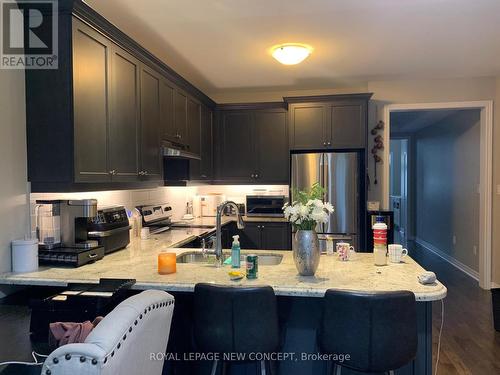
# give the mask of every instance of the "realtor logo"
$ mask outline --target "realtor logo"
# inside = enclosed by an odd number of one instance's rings
[[[1,30],[1,43],[0,68],[5,69],[58,69],[58,4],[57,0],[0,0],[1,13],[0,17],[2,25]]]

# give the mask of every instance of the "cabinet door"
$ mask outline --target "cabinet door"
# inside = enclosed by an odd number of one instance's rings
[[[162,138],[167,140],[176,141],[178,132],[175,126],[174,117],[174,100],[175,88],[168,80],[162,79],[160,83],[160,131]]]
[[[202,105],[202,115],[201,136],[200,138],[201,142],[200,146],[201,150],[200,173],[200,178],[203,180],[211,179],[213,176],[213,112],[208,108]]]
[[[201,117],[201,108],[200,104],[191,98],[188,98],[187,105],[187,118],[188,140],[188,148],[193,154],[200,155]]]
[[[161,180],[160,157],[160,145],[159,134],[160,112],[160,79],[157,73],[144,66],[141,69],[141,88],[140,92],[141,104],[141,165],[140,172],[141,178],[151,180]]]
[[[219,178],[223,180],[234,181],[253,182],[256,169],[256,163],[253,118],[252,113],[247,111],[238,112],[238,111],[223,112],[220,125],[220,147],[218,156],[220,161],[219,166]]]
[[[183,143],[187,143],[187,133],[188,135],[187,126],[187,95],[177,89],[174,94],[174,121],[175,125],[176,133],[175,137],[177,142]]]
[[[107,133],[108,125],[108,75],[110,64],[110,48],[111,42],[95,31],[77,20],[73,20],[73,92],[74,114],[74,132],[75,182],[109,182],[111,177],[108,161]]]
[[[362,103],[355,104],[335,104],[330,107],[331,115],[331,139],[332,147],[337,148],[362,148],[366,147],[367,128],[366,127],[366,105]]]
[[[109,139],[108,143],[109,147],[109,167],[112,172],[112,177],[114,181],[138,181],[139,135],[140,107],[139,106],[139,77],[140,65],[139,61],[115,45],[112,51],[111,66],[111,77],[110,112]]]
[[[264,222],[260,224],[262,233],[262,249],[269,250],[291,250],[291,229],[289,223],[280,223]]]
[[[254,115],[256,150],[256,156],[258,160],[258,165],[256,173],[256,181],[260,183],[279,183],[288,184],[289,164],[289,154],[287,124],[287,113],[284,111],[257,111]]]
[[[322,103],[307,103],[305,104],[294,104],[290,106],[289,116],[290,122],[290,148],[295,149],[314,149],[323,148],[326,146],[325,142],[329,137],[328,130],[326,126],[327,117],[326,106]]]
[[[261,230],[260,223],[250,223],[246,222],[244,229],[241,231],[240,238],[240,245],[241,249],[261,249]]]
[[[192,180],[204,180],[208,181],[212,178],[213,170],[213,148],[212,127],[213,129],[212,120],[212,111],[207,107],[202,105],[201,108],[200,152],[200,160],[190,160],[190,175]]]

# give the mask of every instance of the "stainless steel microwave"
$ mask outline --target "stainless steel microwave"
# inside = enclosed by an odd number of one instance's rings
[[[284,215],[282,209],[286,201],[286,197],[283,195],[267,195],[263,196],[257,195],[246,195],[246,215],[249,216],[272,217],[283,217]]]

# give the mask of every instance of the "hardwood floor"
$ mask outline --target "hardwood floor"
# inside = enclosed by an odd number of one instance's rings
[[[440,360],[438,368],[438,375],[467,374],[484,375],[500,374],[500,332],[496,332],[493,327],[491,301],[491,292],[480,289],[476,281],[456,269],[440,258],[412,243],[409,247],[410,255],[420,263],[424,268],[434,271],[438,277],[448,288],[448,297],[444,300],[445,306],[445,318],[442,336]],[[31,361],[31,345],[29,339],[29,308],[22,306],[12,306],[0,304],[0,338],[2,342],[0,346],[0,362],[11,359]],[[433,355],[435,364],[439,329],[441,321],[441,303],[436,301],[433,305]]]
[[[411,256],[425,268],[436,273],[437,277],[448,289],[448,296],[444,301],[445,313],[444,326],[442,335],[440,357],[438,368],[438,375],[459,374],[468,374],[481,375],[500,374],[500,332],[494,331],[491,301],[491,293],[480,288],[475,280],[455,268],[434,254],[413,243],[408,246]],[[438,336],[441,319],[441,303],[436,301],[433,305],[433,352],[434,364],[436,359]]]

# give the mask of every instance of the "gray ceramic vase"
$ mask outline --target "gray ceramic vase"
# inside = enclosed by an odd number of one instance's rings
[[[296,267],[300,275],[305,276],[313,276],[315,273],[318,267],[320,259],[320,252],[318,236],[315,230],[298,230],[293,237],[293,256]]]

